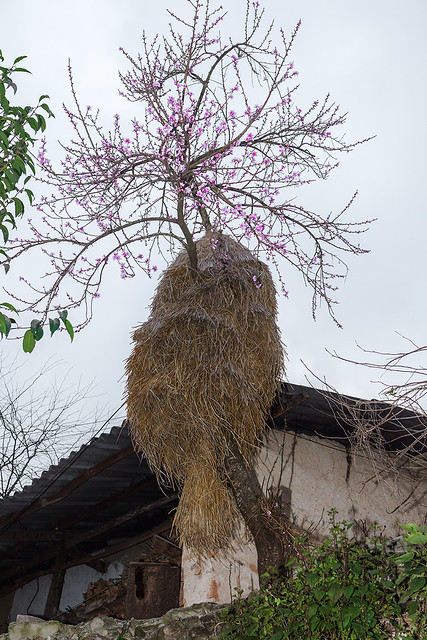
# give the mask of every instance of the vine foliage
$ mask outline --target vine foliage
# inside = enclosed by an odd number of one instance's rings
[[[2,265],[6,274],[10,268],[10,257],[7,251],[7,245],[17,242],[10,237],[10,231],[16,229],[18,221],[23,217],[27,203],[32,205],[35,195],[29,187],[29,183],[36,173],[36,165],[37,161],[32,152],[36,140],[35,136],[46,130],[46,117],[55,117],[47,103],[48,95],[40,96],[35,106],[26,106],[12,105],[10,101],[11,89],[15,95],[18,88],[12,76],[18,73],[30,73],[26,68],[19,66],[26,56],[18,56],[10,67],[0,66],[0,230],[4,244],[0,248],[0,254],[3,258]],[[33,319],[24,334],[22,344],[24,352],[32,352],[36,344],[44,335],[43,320]],[[0,335],[7,338],[12,328],[18,321],[8,313],[18,314],[15,304],[4,302],[0,304]],[[72,340],[74,334],[73,327],[67,318],[67,309],[48,321],[52,336],[62,323]],[[0,50],[0,63],[4,62],[3,54]]]
[[[302,638],[309,640],[386,640],[393,637],[403,637],[408,640],[424,640],[427,627],[427,528],[412,524],[402,525],[407,549],[404,554],[390,553],[389,542],[374,529],[370,538],[362,541],[348,535],[353,525],[345,521],[335,522],[336,510],[331,510],[330,536],[317,546],[313,546],[306,536],[294,540],[291,559],[285,577],[273,569],[262,576],[263,586],[244,600],[239,592],[231,607],[224,614],[224,627],[221,640],[280,640]]]

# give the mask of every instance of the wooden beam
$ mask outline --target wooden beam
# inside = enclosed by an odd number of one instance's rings
[[[87,550],[81,547],[77,546],[67,552],[68,561],[72,561],[75,559],[79,561],[82,556],[87,556]],[[102,560],[95,559],[85,564],[99,573],[104,574],[109,566]],[[64,559],[65,564],[66,559]]]
[[[92,505],[85,509],[78,510],[77,514],[59,521],[55,528],[59,530],[64,530],[74,526],[86,519],[87,516],[92,516],[100,511],[104,511],[118,502],[141,490],[154,485],[157,486],[157,481],[155,475],[148,480],[145,480],[126,487],[110,496],[96,505]]]
[[[74,546],[108,531],[147,512],[163,506],[178,498],[178,494],[174,493],[169,496],[165,496],[147,505],[142,505],[89,531],[80,534],[69,541],[64,541],[67,548]]]
[[[90,566],[92,562],[99,561],[104,558],[118,553],[138,544],[140,544],[151,538],[153,535],[163,533],[171,528],[171,521],[167,520],[149,531],[112,546],[104,548],[95,554],[91,555],[87,554],[66,562],[61,567],[61,569],[66,569],[84,564]],[[52,573],[53,568],[49,567],[35,572],[9,582],[0,588],[0,597],[14,591],[37,578]]]
[[[9,527],[18,520],[61,500],[90,479],[105,469],[122,459],[132,454],[136,455],[133,446],[128,446],[105,459],[80,474],[58,491],[45,497],[41,497],[31,502],[19,510],[0,518],[0,526],[5,529]]]
[[[179,496],[175,493],[169,496],[164,496],[160,499],[149,504],[138,507],[96,528],[69,539],[64,539],[62,543],[62,548],[66,550],[76,546],[89,539],[90,539],[142,514],[163,506],[175,500]],[[34,554],[30,560],[7,571],[2,572],[0,579],[3,582],[10,580],[16,575],[24,572],[31,568],[49,560],[57,554],[58,549],[54,547],[40,554]],[[52,568],[48,572],[52,572]]]
[[[50,619],[54,617],[58,612],[65,577],[66,569],[60,569],[53,573],[51,582],[45,607],[43,614],[45,618]]]
[[[30,530],[27,529],[18,531],[14,530],[8,530],[4,533],[0,533],[0,542],[6,541],[25,542],[33,543],[40,540],[47,541],[58,541],[62,539],[64,534],[60,531]],[[16,548],[13,547],[1,555],[0,559],[3,557],[10,558]],[[19,545],[19,549],[25,548],[26,545]]]

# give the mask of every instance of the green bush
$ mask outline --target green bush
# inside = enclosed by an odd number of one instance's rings
[[[318,546],[310,545],[307,537],[296,540],[285,576],[273,570],[263,576],[262,588],[244,600],[239,593],[232,605],[224,614],[223,640],[283,640],[353,640],[364,639],[385,640],[400,632],[405,640],[427,640],[427,533],[412,524],[404,526],[407,552],[401,556],[387,552],[387,541],[374,530],[370,537],[362,542],[348,536],[352,525],[346,522],[335,523],[335,513],[332,509],[330,537]]]

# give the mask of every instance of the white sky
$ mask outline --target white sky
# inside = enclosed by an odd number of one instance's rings
[[[355,343],[370,349],[396,351],[406,348],[397,331],[422,344],[427,306],[423,288],[427,201],[424,152],[427,146],[425,119],[427,51],[427,3],[423,0],[322,0],[300,0],[296,2],[264,0],[267,16],[289,33],[301,17],[303,23],[292,54],[299,73],[300,99],[304,104],[329,92],[349,115],[345,129],[348,141],[376,135],[376,139],[340,158],[341,164],[327,182],[301,190],[301,201],[320,212],[338,211],[358,188],[360,194],[350,213],[354,219],[379,218],[362,241],[372,253],[349,260],[350,274],[341,286],[337,315],[344,328],[338,329],[323,308],[314,323],[310,313],[310,293],[294,273],[284,274],[289,284],[290,298],[280,300],[279,324],[289,357],[286,374],[290,382],[305,384],[306,371],[300,360],[342,392],[372,398],[379,392],[371,382],[373,372],[332,359],[324,349],[335,350],[344,357],[363,358]],[[142,29],[151,34],[166,33],[168,21],[167,6],[178,12],[185,7],[185,0],[119,0],[75,0],[69,3],[48,0],[1,3],[0,46],[8,63],[21,54],[29,57],[23,64],[32,71],[32,76],[20,76],[17,103],[34,103],[40,94],[49,93],[56,118],[47,129],[48,147],[53,157],[57,138],[66,143],[71,135],[61,107],[63,101],[71,105],[67,74],[67,58],[71,58],[76,86],[82,104],[100,108],[106,119],[118,112],[130,118],[137,113],[138,104],[128,105],[119,95],[118,69],[127,68],[118,46],[136,54],[140,47]],[[156,282],[141,274],[132,281],[121,281],[117,273],[111,276],[95,311],[95,319],[70,345],[67,335],[43,338],[31,356],[24,356],[29,375],[51,356],[64,361],[76,379],[95,380],[102,404],[114,409],[121,403],[123,388],[123,363],[130,351],[130,333],[135,326],[146,319]],[[245,0],[230,0],[233,29],[243,21]],[[16,342],[2,342],[3,354],[14,354],[21,348]]]

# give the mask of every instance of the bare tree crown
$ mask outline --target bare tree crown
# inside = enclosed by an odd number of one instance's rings
[[[313,314],[320,299],[326,302],[331,315],[337,281],[346,271],[344,253],[364,253],[357,240],[370,222],[350,222],[345,217],[355,195],[340,213],[321,215],[295,202],[295,189],[318,179],[325,179],[337,165],[336,154],[350,151],[363,141],[348,144],[340,131],[346,117],[328,96],[303,110],[295,104],[296,72],[289,55],[299,24],[288,38],[282,30],[277,45],[272,41],[273,25],[262,31],[263,11],[258,2],[248,2],[243,32],[240,40],[223,42],[219,34],[226,14],[207,0],[187,0],[193,17],[188,21],[172,13],[168,37],[157,37],[150,43],[144,34],[142,54],[134,57],[122,49],[130,70],[120,75],[123,85],[122,96],[138,104],[138,116],[133,119],[130,134],[125,134],[118,113],[111,131],[106,132],[99,122],[99,113],[89,107],[83,109],[78,101],[70,68],[70,81],[75,104],[74,112],[64,107],[74,130],[74,138],[64,148],[64,157],[58,172],[49,161],[44,142],[39,153],[46,189],[53,187],[53,195],[43,197],[30,223],[31,238],[17,238],[10,254],[13,261],[32,250],[42,250],[50,265],[42,286],[27,280],[30,294],[21,307],[46,315],[51,308],[71,309],[82,305],[87,312],[80,328],[90,320],[94,298],[98,298],[107,263],[117,263],[123,279],[134,276],[138,268],[150,275],[157,267],[152,261],[158,250],[170,260],[170,253],[185,247],[193,270],[197,272],[196,240],[211,229],[227,233],[271,261],[276,267],[284,295],[288,293],[278,259],[282,258],[298,270],[313,290]]]

